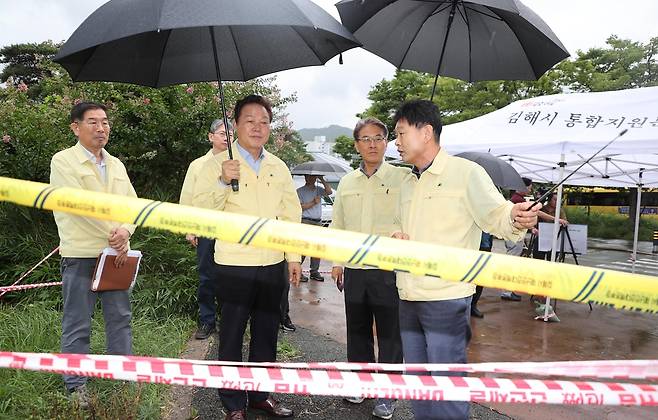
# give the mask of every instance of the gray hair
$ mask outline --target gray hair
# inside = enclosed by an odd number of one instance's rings
[[[214,133],[218,131],[223,125],[224,127],[224,120],[222,119],[216,119],[211,123],[210,128],[210,133]],[[233,129],[233,127],[229,121],[228,123],[228,128],[231,132]]]
[[[383,122],[378,119],[374,117],[367,117],[367,118],[359,120],[356,125],[353,132],[353,136],[355,140],[358,138],[359,133],[364,127],[369,125],[373,125],[379,128],[384,132],[384,136],[388,139],[388,128]]]

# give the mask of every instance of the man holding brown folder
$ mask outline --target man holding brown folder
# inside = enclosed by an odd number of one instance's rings
[[[60,240],[63,310],[61,346],[62,353],[88,354],[89,350],[92,318],[97,298],[101,299],[105,324],[107,354],[127,355],[132,353],[131,318],[131,309],[128,290],[117,290],[94,292],[90,290],[94,270],[98,256],[104,248],[110,247],[118,252],[115,263],[118,268],[125,263],[129,249],[129,239],[135,229],[134,225],[83,217],[61,212],[54,212]],[[77,144],[54,155],[51,161],[50,183],[54,186],[78,188],[93,191],[137,197],[123,163],[104,149],[109,140],[110,126],[104,105],[91,102],[80,102],[72,108],[70,116],[70,128],[78,139]],[[64,375],[65,385],[72,398],[84,409],[89,402],[85,387],[86,377]]]

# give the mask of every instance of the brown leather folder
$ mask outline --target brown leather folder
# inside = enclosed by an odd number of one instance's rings
[[[141,252],[132,250],[128,252],[128,257],[125,263],[119,268],[115,267],[114,263],[117,256],[116,251],[111,248],[105,248],[98,258],[92,279],[91,291],[127,290],[134,284],[138,272],[142,254]]]

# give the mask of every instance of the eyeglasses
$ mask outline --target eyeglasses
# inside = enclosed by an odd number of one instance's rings
[[[95,129],[96,127],[100,126],[105,129],[105,128],[109,128],[110,124],[108,120],[86,120],[84,121],[74,121],[77,125],[81,125],[83,124],[89,127],[91,127]]]
[[[376,135],[374,136],[365,136],[355,139],[358,141],[364,143],[372,143],[370,142],[377,144],[382,142],[386,140],[387,139],[385,136],[381,135]]]
[[[220,135],[222,137],[226,137],[226,131],[217,131],[212,134],[215,134]],[[229,132],[231,133],[229,134],[232,139],[233,136],[233,132]]]

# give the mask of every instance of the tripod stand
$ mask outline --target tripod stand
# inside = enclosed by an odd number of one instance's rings
[[[569,233],[568,226],[560,225],[557,237],[560,244],[559,250],[555,256],[555,262],[564,262],[567,253],[572,256],[576,265],[579,265],[578,259],[574,247],[573,242]],[[549,321],[551,317],[556,316],[554,311],[557,306],[557,300],[555,300],[553,311],[549,314],[550,297],[546,297],[544,314],[535,318],[537,320]],[[568,240],[569,250],[565,252],[565,245]],[[588,303],[590,311],[594,309],[589,301]]]

